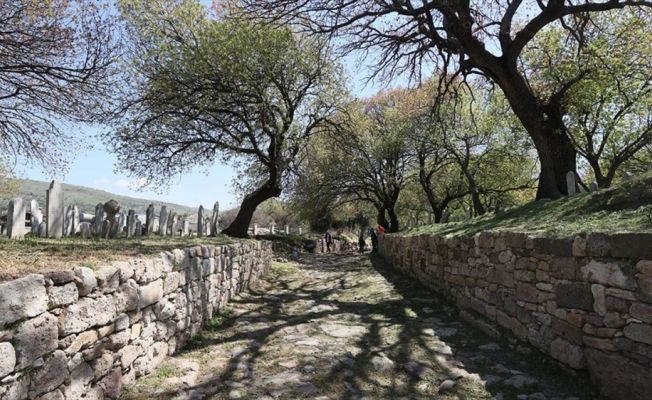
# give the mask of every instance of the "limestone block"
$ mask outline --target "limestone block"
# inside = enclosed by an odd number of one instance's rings
[[[613,353],[608,353],[594,349],[587,349],[585,352],[587,360],[587,364],[591,377],[598,382],[604,394],[613,399],[644,400],[649,399],[650,393],[652,393],[652,381],[649,377],[651,372],[649,365],[642,365],[635,363],[621,355]]]
[[[144,269],[138,280],[139,283],[148,283],[156,280],[162,277],[163,268],[163,264],[160,260],[150,259],[141,261],[143,262]]]
[[[128,328],[129,326],[129,319],[128,315],[123,313],[123,314],[118,315],[118,316],[115,321],[115,331],[122,331]]]
[[[2,342],[0,345],[0,380],[9,374],[13,372],[16,364],[16,356],[14,348],[12,344],[8,342]]]
[[[116,306],[113,300],[112,296],[101,296],[96,299],[96,308],[95,325],[105,325],[111,322],[115,319],[117,313]]]
[[[110,324],[102,327],[98,329],[98,337],[101,339],[115,332],[115,325],[116,324],[112,323]]]
[[[99,288],[101,289],[103,293],[111,293],[115,292],[118,287],[120,283],[120,270],[117,266],[113,265],[107,265],[99,269],[95,274]]]
[[[579,237],[575,237],[573,242],[572,251],[572,255],[575,257],[586,257],[587,255],[587,243],[586,239]]]
[[[124,369],[131,365],[135,360],[143,354],[143,350],[141,346],[137,345],[130,345],[123,348],[119,351],[121,358],[121,364],[123,369]]]
[[[31,274],[26,276],[0,285],[0,326],[12,323],[21,319],[26,318],[34,317],[48,310],[47,304],[48,300],[45,285],[45,278],[41,275]]]
[[[568,257],[572,256],[572,248],[574,240],[573,238],[559,238],[537,237],[533,239],[534,251],[539,254],[552,255],[564,257]]]
[[[18,371],[28,366],[36,359],[58,348],[58,326],[56,317],[48,313],[44,313],[37,317],[26,321],[20,324],[17,329],[14,338],[16,345],[16,352],[18,353],[16,369]]]
[[[72,371],[70,375],[70,383],[66,386],[65,386],[63,391],[66,399],[80,399],[89,389],[89,385],[92,381],[94,377],[94,374],[92,369],[88,363],[82,363]]]
[[[67,365],[67,358],[63,351],[57,349],[46,361],[45,365],[37,370],[33,377],[32,384],[32,390],[36,396],[53,391],[59,387],[69,377]]]
[[[567,322],[558,318],[554,318],[552,325],[552,332],[573,343],[580,345],[582,344],[582,338],[583,334],[582,329]]]
[[[166,342],[156,342],[148,348],[145,356],[137,359],[134,363],[133,366],[136,371],[137,377],[151,373],[151,372],[163,362],[168,353],[168,346]]]
[[[577,369],[586,369],[587,365],[585,357],[581,346],[575,345],[561,338],[557,338],[550,343],[550,355],[554,358],[571,367]]]
[[[625,321],[618,312],[608,312],[604,317],[604,323],[606,327],[613,328],[619,328],[625,326]]]
[[[138,294],[139,298],[138,308],[141,309],[158,301],[162,299],[163,295],[163,282],[161,278],[144,286],[140,286],[138,290]]]
[[[130,262],[115,262],[111,264],[120,270],[120,281],[121,283],[125,283],[125,282],[133,277],[135,272],[134,267]]]
[[[94,372],[94,381],[96,381],[107,375],[111,370],[113,366],[113,355],[109,353],[104,353],[100,357],[93,360],[89,363]]]
[[[607,257],[611,255],[611,239],[609,235],[604,233],[589,233],[587,236],[587,256],[592,257]]]
[[[624,336],[632,340],[637,342],[644,343],[652,345],[652,326],[647,324],[630,323],[623,330]]]
[[[2,400],[23,400],[28,398],[28,392],[31,379],[29,375],[23,375],[17,377],[14,381],[8,384],[8,386],[0,386],[0,393]]]
[[[577,268],[577,262],[575,258],[571,257],[556,257],[551,259],[549,263],[550,271],[550,275],[556,278],[560,279],[573,280],[576,278]]]
[[[619,264],[612,262],[613,263],[602,262],[595,260],[591,260],[589,263],[581,267],[580,272],[581,279],[588,282],[597,283],[609,286],[613,286],[619,288],[633,290],[635,287],[634,280],[625,273]]]
[[[648,323],[652,323],[652,305],[643,303],[635,303],[630,306],[629,313],[632,317]]]
[[[133,279],[129,279],[128,281],[119,286],[115,293],[113,295],[114,303],[116,307],[116,312],[121,313],[125,311],[130,311],[134,310],[138,308],[139,298],[139,286]]]
[[[50,308],[65,306],[73,303],[77,301],[79,297],[78,289],[76,283],[71,282],[62,286],[53,286],[48,288],[49,300],[49,304]]]
[[[606,295],[623,299],[632,301],[636,301],[637,300],[636,293],[631,291],[621,289],[613,288],[606,288],[605,293],[607,294]]]
[[[93,344],[97,342],[99,338],[98,333],[94,330],[88,330],[90,331],[85,331],[76,336],[75,340],[71,344],[65,351],[66,355],[71,356],[83,349],[85,349],[89,347]]]
[[[611,235],[611,254],[613,257],[624,258],[631,258],[652,259],[652,246],[649,245],[652,243],[652,234],[648,233],[621,233]]]
[[[601,339],[586,335],[583,337],[583,341],[587,346],[603,350],[610,351],[617,351],[620,349],[615,345],[613,344],[611,340],[605,339]]]
[[[61,335],[67,335],[71,333],[76,333],[84,331],[90,328],[96,324],[96,300],[89,298],[81,298],[78,302],[67,307],[64,310],[59,316],[59,331]]]
[[[517,285],[516,295],[519,300],[530,302],[537,302],[537,297],[538,291],[535,285],[519,282]]]
[[[107,348],[111,350],[117,350],[121,349],[126,346],[129,342],[131,337],[131,330],[125,330],[120,332],[119,332],[109,336],[106,345]]]
[[[606,293],[604,285],[595,284],[591,286],[591,291],[593,295],[594,301],[593,308],[596,313],[601,316],[605,316],[607,312],[606,305]]]
[[[180,273],[178,272],[170,272],[165,275],[164,284],[164,294],[167,295],[173,292],[179,287],[180,281]]]
[[[74,280],[75,276],[74,272],[70,270],[59,270],[45,273],[44,276],[52,280],[55,285],[60,285],[65,284]]]
[[[638,272],[646,276],[651,277],[652,277],[652,261],[648,260],[641,260],[636,264],[636,268]]]
[[[76,276],[75,281],[78,287],[79,293],[80,296],[84,296],[90,293],[98,286],[96,277],[92,269],[85,267],[77,267],[73,269]]]
[[[164,321],[170,318],[175,315],[176,309],[173,302],[169,302],[167,299],[163,299],[154,305],[154,311],[158,319]]]
[[[113,370],[101,380],[98,382],[98,386],[102,388],[105,396],[112,399],[117,399],[120,397],[122,390],[122,373],[119,367]]]

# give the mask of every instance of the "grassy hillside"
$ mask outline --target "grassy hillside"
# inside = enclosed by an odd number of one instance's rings
[[[584,193],[551,201],[535,201],[496,215],[489,215],[462,222],[422,226],[399,234],[415,235],[426,233],[434,233],[444,235],[453,235],[473,234],[486,230],[506,230],[524,232],[546,236],[554,236],[558,237],[580,235],[590,232],[620,233],[625,232],[652,232],[652,173],[648,173],[616,186],[590,193]]]
[[[197,209],[185,206],[153,200],[140,199],[112,194],[108,192],[81,186],[69,185],[70,184],[62,184],[64,195],[64,205],[77,205],[82,212],[94,213],[95,207],[98,203],[104,203],[112,199],[116,201],[121,205],[121,209],[125,211],[133,209],[137,212],[145,212],[149,204],[155,204],[159,209],[161,205],[167,205],[169,209],[174,209],[177,213],[186,214],[193,214],[197,213]],[[49,188],[50,182],[44,182],[19,179],[20,190],[16,197],[21,197],[28,202],[32,199],[36,199],[41,207],[45,207],[45,200],[46,190]],[[5,206],[9,199],[2,199],[2,205]]]

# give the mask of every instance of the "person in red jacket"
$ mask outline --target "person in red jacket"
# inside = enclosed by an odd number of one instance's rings
[[[387,233],[386,232],[385,228],[381,225],[379,225],[378,228],[378,233],[385,234],[383,233]]]

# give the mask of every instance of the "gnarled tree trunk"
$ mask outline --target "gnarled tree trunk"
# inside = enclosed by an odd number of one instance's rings
[[[282,188],[280,182],[275,182],[271,177],[264,185],[244,197],[238,213],[233,222],[225,229],[221,232],[229,236],[240,238],[248,238],[248,229],[254,213],[257,207],[263,202],[271,198],[279,196],[282,192]]]

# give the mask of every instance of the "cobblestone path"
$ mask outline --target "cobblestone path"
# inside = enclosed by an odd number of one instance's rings
[[[275,263],[271,272],[247,292],[235,298],[185,350],[165,361],[156,371],[124,389],[124,399],[431,399],[594,399],[600,397],[592,389],[585,374],[562,368],[552,359],[513,340],[496,341],[460,320],[458,310],[420,285],[389,267],[377,255],[306,255],[297,263]]]

